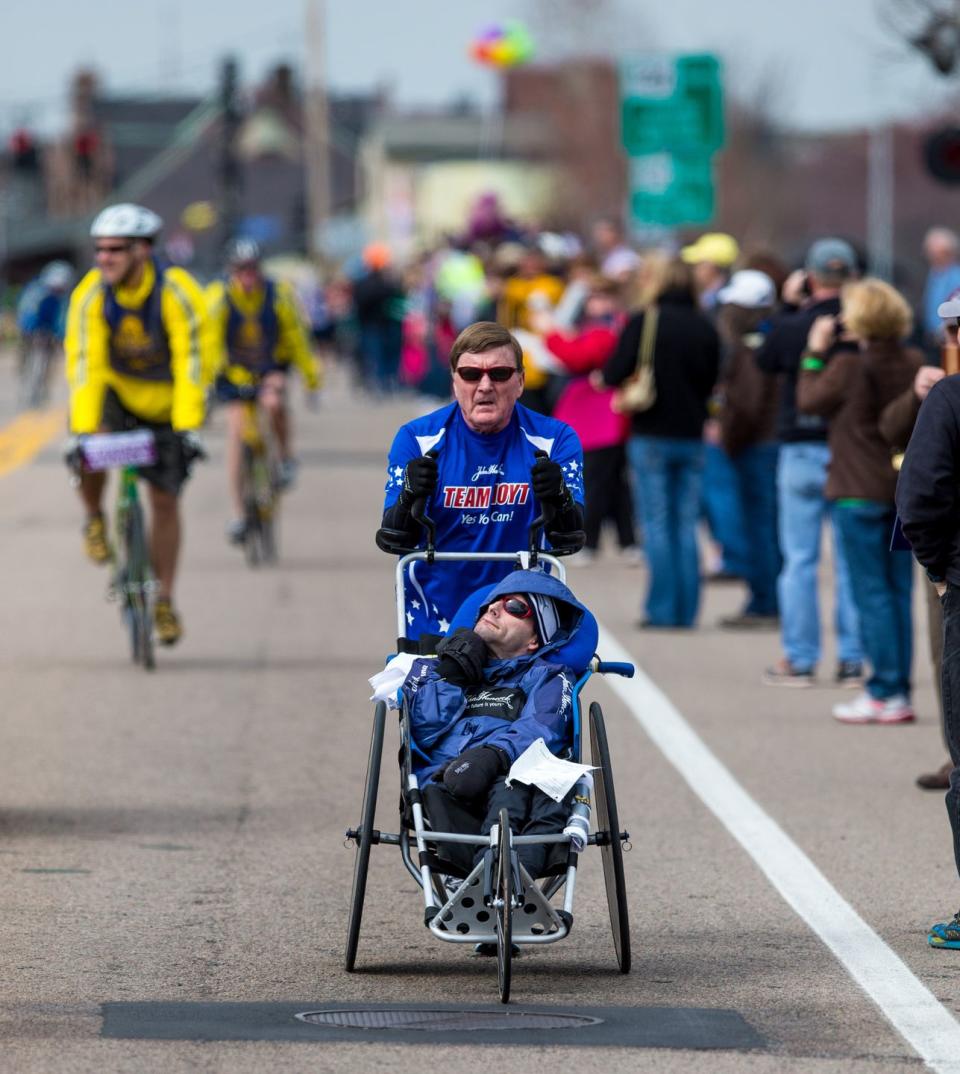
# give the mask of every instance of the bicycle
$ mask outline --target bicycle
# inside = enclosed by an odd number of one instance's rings
[[[19,378],[19,409],[38,409],[46,402],[49,392],[49,382],[50,370],[58,344],[55,335],[46,331],[35,331],[24,335],[21,344],[21,356]]]
[[[96,434],[84,437],[79,444],[79,469],[91,472],[120,468],[114,518],[115,539],[112,557],[112,575],[107,598],[118,601],[129,636],[132,661],[148,670],[155,669],[153,630],[153,605],[157,584],[153,574],[147,540],[144,513],[138,490],[138,467],[156,463],[156,446],[153,432],[147,429],[139,429],[128,432]]]
[[[264,421],[254,396],[242,399],[243,413],[241,471],[241,484],[244,513],[244,549],[247,562],[251,567],[275,563],[277,559],[277,540],[276,525],[281,487],[278,451],[268,422]]]

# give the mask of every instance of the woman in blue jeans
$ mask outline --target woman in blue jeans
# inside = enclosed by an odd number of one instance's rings
[[[656,400],[649,409],[632,414],[632,434],[627,446],[649,571],[649,586],[640,627],[693,627],[699,604],[700,577],[696,531],[700,511],[703,462],[702,432],[707,413],[707,403],[718,376],[720,347],[716,330],[697,308],[691,268],[678,259],[652,263],[649,294],[657,309],[657,327],[653,359]],[[637,367],[645,310],[630,317],[602,374],[606,384],[617,388],[632,376]]]
[[[912,644],[911,599],[912,557],[908,552],[889,550],[896,514],[894,499],[897,476],[889,447],[880,430],[885,409],[911,387],[923,355],[902,345],[912,326],[911,309],[895,289],[882,281],[868,278],[844,287],[840,318],[820,317],[812,325],[798,383],[797,402],[801,412],[830,417],[829,445],[831,457],[825,495],[833,504],[833,519],[846,559],[864,647],[872,669],[864,692],[851,702],[833,706],[834,718],[846,723],[903,723],[915,719],[910,699]],[[839,334],[857,343],[857,349],[840,351],[826,363],[824,359]]]

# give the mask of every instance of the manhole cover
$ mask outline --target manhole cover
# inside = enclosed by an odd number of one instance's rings
[[[537,1012],[507,1011],[483,1011],[423,1009],[354,1009],[350,1010],[324,1010],[299,1013],[297,1019],[313,1025],[343,1028],[380,1029],[425,1031],[516,1030],[573,1029],[602,1024],[602,1019],[587,1016]]]

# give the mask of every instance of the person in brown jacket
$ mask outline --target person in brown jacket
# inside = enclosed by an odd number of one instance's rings
[[[720,408],[719,412],[720,442],[732,466],[743,511],[744,529],[749,536],[751,553],[745,579],[749,589],[748,600],[742,612],[720,618],[719,626],[729,629],[776,629],[779,623],[777,581],[782,564],[777,529],[777,498],[776,479],[779,444],[775,436],[779,399],[779,377],[763,372],[756,364],[756,354],[770,328],[770,316],[777,299],[776,286],[770,277],[759,270],[747,269],[736,272],[718,295],[717,325],[726,353],[719,384]]]
[[[797,400],[799,411],[830,418],[829,442],[831,457],[825,495],[833,503],[835,524],[848,562],[864,647],[872,666],[865,692],[849,703],[834,705],[834,718],[849,723],[903,723],[915,719],[910,701],[912,557],[903,552],[889,550],[896,515],[895,494],[897,476],[890,446],[880,431],[885,409],[911,387],[923,360],[920,353],[903,346],[913,322],[910,308],[898,292],[883,281],[868,278],[843,288],[840,318],[820,317],[812,325],[798,383]],[[837,337],[856,343],[856,348],[837,352],[828,363],[823,360]]]

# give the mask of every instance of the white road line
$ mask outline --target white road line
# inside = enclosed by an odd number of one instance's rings
[[[960,1024],[834,888],[802,850],[751,797],[709,749],[660,689],[640,669],[633,680],[608,675],[604,681],[626,704],[650,738],[707,807],[742,846],[788,904],[822,940],[900,1034],[937,1074],[960,1074]],[[598,651],[604,660],[635,662],[633,658],[607,629],[601,625]]]

